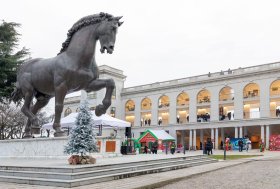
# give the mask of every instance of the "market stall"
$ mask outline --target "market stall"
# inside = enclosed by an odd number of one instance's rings
[[[164,150],[166,145],[166,143],[169,147],[170,145],[174,140],[175,142],[175,138],[170,135],[164,130],[152,130],[148,129],[138,138],[138,142],[142,145],[141,146],[143,152],[143,149],[146,145],[150,150],[152,147],[153,142],[158,141],[158,150]]]

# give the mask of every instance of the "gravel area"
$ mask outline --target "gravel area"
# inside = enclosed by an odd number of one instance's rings
[[[226,188],[229,189],[233,188],[244,189],[280,189],[280,157],[276,157],[271,159],[259,160],[248,163],[211,172],[185,179],[184,180],[161,187],[161,189],[194,189],[205,189],[203,188],[212,189],[222,189]]]

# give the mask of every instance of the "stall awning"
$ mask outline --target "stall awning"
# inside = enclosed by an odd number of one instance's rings
[[[105,114],[104,114],[100,116],[99,117],[95,115],[95,111],[91,111],[92,115],[92,119],[94,124],[94,126],[99,126],[101,125],[107,127],[121,127],[119,128],[131,127],[131,124],[128,122],[109,116],[111,115]],[[75,124],[76,118],[78,114],[78,112],[74,113],[72,113],[66,117],[62,118],[61,121],[61,127],[64,128],[72,128]],[[50,123],[45,124],[41,127],[44,129],[52,129],[53,123],[54,122],[50,122]]]

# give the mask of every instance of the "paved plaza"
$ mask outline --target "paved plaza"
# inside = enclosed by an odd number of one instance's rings
[[[280,156],[272,158],[261,160],[263,159],[258,160],[248,163],[216,171],[207,173],[200,175],[188,178],[178,182],[161,187],[161,189],[184,189],[190,188],[201,189],[205,189],[203,188],[212,189],[234,188],[243,189],[280,189],[280,180],[279,182],[280,174]]]
[[[77,187],[74,188],[79,189],[107,189],[111,188],[118,189],[145,188],[155,188],[159,187],[168,188],[244,188],[271,188],[279,188],[278,181],[277,179],[280,175],[280,152],[265,152],[263,156],[236,160],[222,161],[215,163],[171,171],[145,175],[123,179]],[[162,154],[154,155],[150,154],[144,155],[116,157],[114,158],[104,158],[98,160],[99,164],[103,164],[129,162],[144,160],[160,159],[174,156]],[[11,165],[12,163],[23,164],[27,166],[37,166],[41,161],[41,166],[49,166],[53,165],[58,166],[68,166],[64,160],[22,160],[20,161],[15,159],[5,160],[1,159],[1,165]],[[43,186],[7,183],[0,182],[0,188],[11,189],[53,189],[58,187]],[[253,151],[240,153],[238,152],[228,152],[228,154],[244,154],[255,155],[262,154],[255,150],[251,150]],[[201,154],[201,151],[197,151],[193,152],[187,152],[186,155],[196,155]],[[215,151],[214,154],[222,154],[224,151]],[[175,156],[183,156],[183,154],[176,154]]]

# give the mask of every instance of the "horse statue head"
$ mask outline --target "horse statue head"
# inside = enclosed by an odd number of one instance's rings
[[[123,22],[119,22],[119,20],[123,17],[112,17],[112,18],[102,21],[97,29],[98,37],[100,42],[101,50],[100,48],[101,53],[104,53],[106,49],[107,53],[112,54],[114,50],[114,46],[116,38],[117,31],[119,26],[121,26]]]

